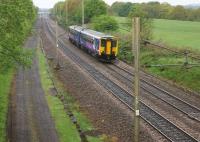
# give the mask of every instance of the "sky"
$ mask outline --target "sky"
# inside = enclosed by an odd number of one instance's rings
[[[133,2],[143,2],[156,1],[163,2],[167,2],[173,5],[185,5],[189,4],[200,3],[200,0],[104,0],[107,4],[111,5],[113,2],[117,1],[128,2],[126,1]],[[58,2],[59,1],[64,1],[62,0],[33,0],[34,4],[40,8],[52,8],[54,4]]]

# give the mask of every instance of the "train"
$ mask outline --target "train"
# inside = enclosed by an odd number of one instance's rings
[[[69,34],[69,41],[79,47],[87,51],[92,55],[96,57],[102,61],[109,62],[111,62],[116,59],[118,52],[118,40],[116,37],[99,32],[89,29],[79,26],[73,25],[75,26],[69,26],[69,30],[68,28]]]

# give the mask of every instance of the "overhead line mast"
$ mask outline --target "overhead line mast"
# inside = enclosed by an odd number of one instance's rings
[[[84,18],[84,0],[82,0],[82,28],[84,25],[84,21],[85,23]]]
[[[132,51],[134,55],[134,62],[135,70],[134,87],[135,96],[134,105],[135,114],[134,117],[134,142],[139,142],[139,134],[140,128],[139,130],[140,124],[140,110],[139,105],[140,87],[140,73],[139,75],[140,69],[140,63],[139,59],[140,49],[140,18],[138,17],[134,17],[132,21],[133,25],[132,23],[132,39],[133,43],[132,44]]]

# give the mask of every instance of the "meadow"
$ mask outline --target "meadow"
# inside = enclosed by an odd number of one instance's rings
[[[195,51],[199,51],[200,53],[200,22],[183,21],[171,20],[157,19],[153,21],[153,40],[158,41],[162,41],[162,42],[170,47],[182,48]]]
[[[182,21],[173,20],[159,19],[154,19],[153,22],[153,38],[152,40],[156,42],[159,42],[169,47],[181,49],[185,49],[193,51],[197,51],[200,52],[200,22]],[[130,25],[126,25],[122,23],[128,23],[128,18],[124,17],[114,17],[117,21],[119,24],[119,28],[117,32],[124,34],[131,32],[131,28]]]

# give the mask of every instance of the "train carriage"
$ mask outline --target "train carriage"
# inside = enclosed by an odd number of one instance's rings
[[[90,53],[93,55],[97,56],[99,59],[103,59],[105,61],[110,61],[115,60],[118,52],[118,39],[113,36],[107,35],[103,33],[98,32],[93,30],[82,28],[84,27],[76,26],[70,26],[69,29],[69,40],[76,45],[85,49]]]

